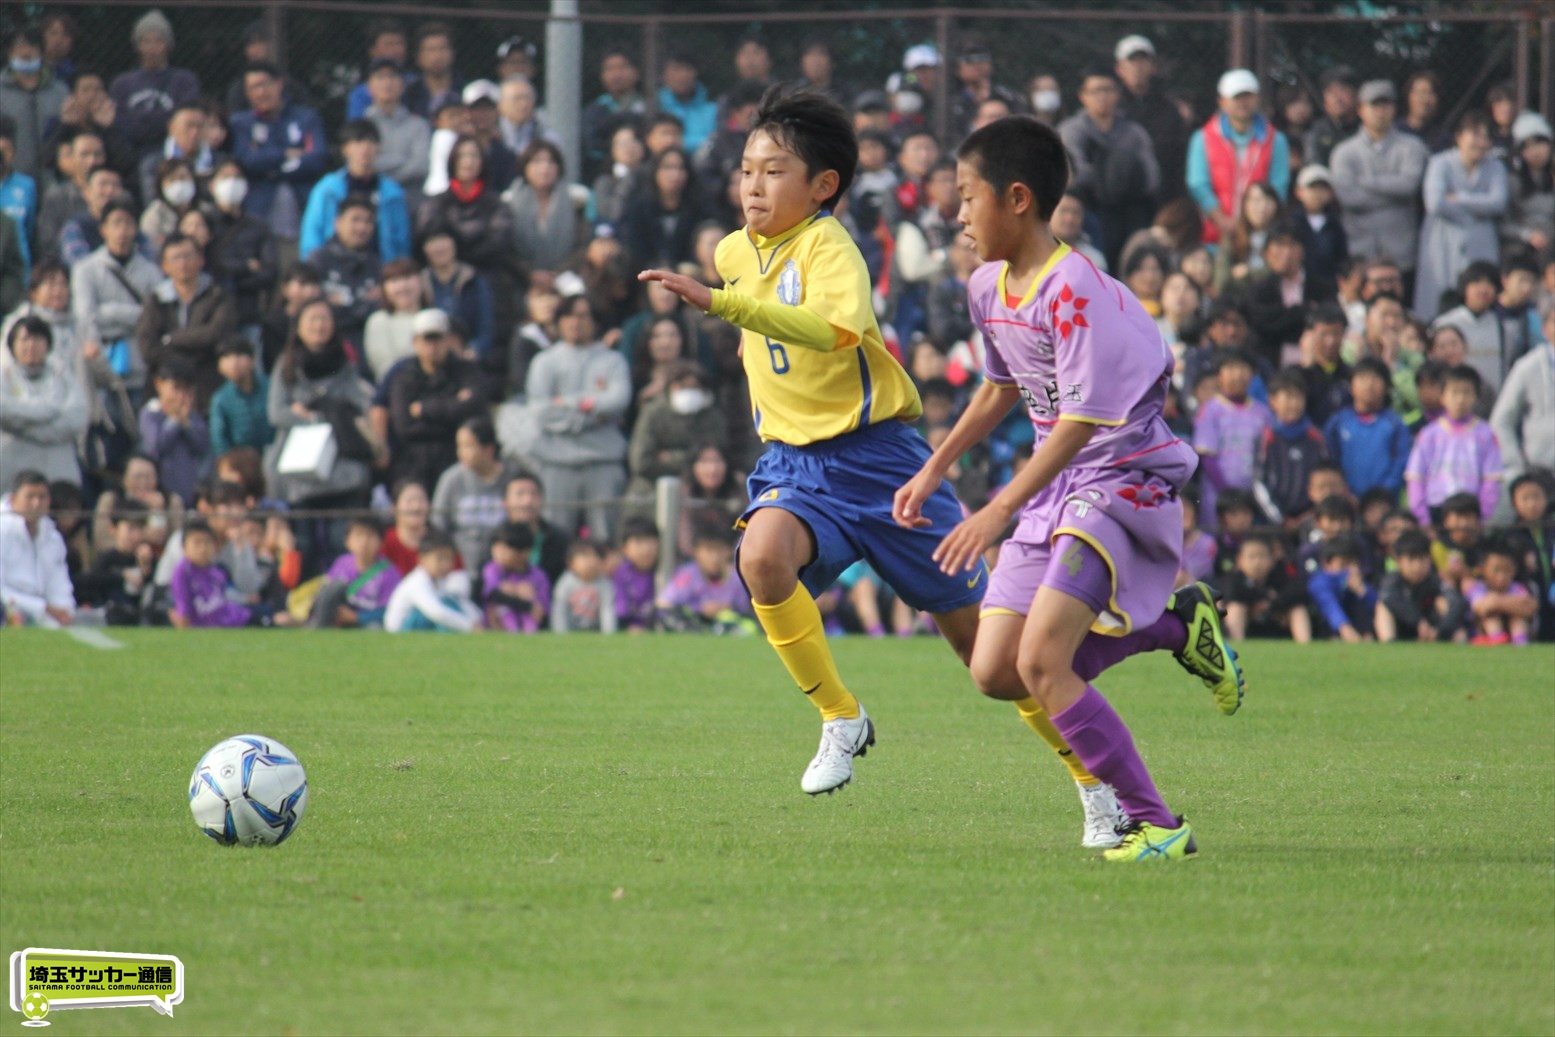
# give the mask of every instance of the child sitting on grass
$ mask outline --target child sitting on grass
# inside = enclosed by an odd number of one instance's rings
[[[732,571],[733,549],[730,535],[722,529],[708,527],[697,531],[694,538],[693,559],[679,569],[659,597],[659,609],[665,627],[677,631],[745,634],[755,632],[750,600],[743,583]]]
[[[1464,600],[1457,590],[1441,579],[1432,563],[1430,539],[1422,530],[1410,529],[1400,534],[1394,543],[1392,553],[1395,569],[1382,579],[1375,615],[1375,629],[1378,642],[1409,641],[1464,640]]]
[[[655,596],[655,575],[661,548],[660,533],[652,521],[640,517],[628,520],[624,525],[620,552],[622,557],[613,574],[616,613],[619,628],[628,631],[644,631],[656,629],[657,623]]]
[[[1377,597],[1374,589],[1366,583],[1362,572],[1360,544],[1354,534],[1344,533],[1330,539],[1322,545],[1319,568],[1307,575],[1308,595],[1317,618],[1321,636],[1336,636],[1349,644],[1371,639]]]
[[[258,614],[228,598],[227,591],[230,582],[227,573],[215,563],[217,548],[216,536],[206,521],[196,518],[186,522],[182,537],[183,557],[174,570],[171,585],[172,607],[168,616],[176,628],[233,628],[264,623]]]
[[[1531,623],[1538,610],[1538,601],[1518,579],[1519,566],[1516,549],[1503,539],[1495,538],[1484,544],[1477,578],[1469,582],[1465,594],[1477,633],[1469,642],[1475,646],[1526,645],[1530,641]]]
[[[347,552],[335,560],[325,575],[325,581],[311,612],[310,625],[317,627],[355,628],[380,628],[384,623],[388,602],[402,580],[399,569],[382,554],[384,536],[382,526],[375,517],[362,515],[353,517],[348,524],[345,540]]]
[[[524,523],[508,522],[500,526],[491,547],[492,560],[482,569],[482,585],[487,629],[529,634],[543,630],[550,610],[551,590],[548,578],[530,558],[535,542],[534,532]]]
[[[140,624],[142,597],[152,582],[155,564],[154,548],[145,540],[150,510],[142,501],[131,498],[120,502],[112,517],[113,543],[108,550],[99,552],[93,565],[82,581],[79,595],[83,603],[104,608],[106,623],[111,626],[135,626]]]
[[[430,530],[421,539],[418,563],[390,595],[384,618],[384,628],[390,632],[432,631],[469,633],[481,627],[481,612],[471,599],[470,579],[467,572],[456,569],[457,555],[453,540],[441,531]]]
[[[1221,578],[1219,585],[1226,607],[1225,626],[1230,639],[1241,640],[1248,637],[1271,638],[1289,638],[1300,644],[1309,643],[1312,635],[1311,620],[1306,607],[1307,597],[1304,582],[1290,562],[1278,553],[1272,540],[1264,534],[1254,534],[1242,540],[1237,553],[1234,570]]]
[[[550,628],[557,633],[585,631],[613,634],[618,629],[613,582],[604,573],[604,553],[598,545],[586,539],[571,543],[567,556],[567,570],[556,584]]]

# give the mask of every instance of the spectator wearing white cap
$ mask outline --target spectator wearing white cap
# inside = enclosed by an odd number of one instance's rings
[[[1322,165],[1309,164],[1298,173],[1295,192],[1298,205],[1293,207],[1297,237],[1303,247],[1306,278],[1337,293],[1338,271],[1350,256],[1348,239],[1334,195],[1330,171]]]
[[[1216,243],[1231,230],[1241,207],[1241,199],[1249,184],[1266,180],[1281,199],[1287,197],[1290,183],[1289,141],[1259,113],[1259,84],[1256,76],[1247,69],[1233,69],[1221,75],[1217,89],[1220,111],[1193,134],[1188,147],[1186,178],[1189,191],[1204,213],[1204,242]]]
[[[408,478],[435,487],[443,472],[457,461],[456,431],[463,423],[484,413],[486,405],[481,389],[479,368],[472,362],[451,354],[449,341],[450,319],[442,310],[428,308],[417,314],[412,324],[415,362],[396,365],[387,378],[390,424],[395,450],[391,463],[391,482]]]
[[[1555,165],[1552,161],[1552,133],[1549,121],[1535,111],[1524,111],[1514,120],[1512,130],[1514,149],[1510,180],[1510,195],[1508,209],[1500,225],[1503,247],[1521,247],[1530,250],[1542,261],[1548,261],[1555,253],[1552,243],[1552,230],[1555,226]]]
[[[1162,177],[1157,200],[1163,204],[1185,193],[1184,171],[1188,132],[1177,104],[1166,92],[1158,75],[1156,50],[1151,40],[1141,35],[1129,35],[1119,41],[1114,50],[1114,70],[1123,86],[1117,115],[1140,125],[1150,137]]]
[[[137,21],[132,31],[132,43],[138,55],[139,68],[118,75],[108,90],[118,112],[117,125],[141,154],[153,152],[164,140],[168,117],[180,106],[200,101],[200,80],[192,71],[169,66],[169,61],[174,45],[172,23],[158,10],[153,9]]]
[[[1429,155],[1420,138],[1396,128],[1396,93],[1390,80],[1373,80],[1363,84],[1359,93],[1361,130],[1334,148],[1329,167],[1351,253],[1363,257],[1386,256],[1398,263],[1408,285],[1415,267],[1419,224],[1418,198]]]

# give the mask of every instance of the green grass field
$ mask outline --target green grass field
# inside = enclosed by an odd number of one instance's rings
[[[945,647],[931,640],[837,643],[840,664],[876,720],[880,740],[841,795],[810,800],[797,787],[819,727],[761,639],[417,637],[318,633],[130,631],[123,651],[92,650],[56,632],[0,632],[0,944],[179,954],[186,967],[186,998],[170,1021],[144,1008],[52,1013],[53,1033],[1164,1033],[1552,1033],[1555,1018],[1555,654],[1548,650],[1258,645],[1246,652],[1252,689],[1242,715],[1227,720],[1167,656],[1133,660],[1103,679],[1172,804],[1196,823],[1199,859],[1167,868],[1101,865],[1079,848],[1079,806],[1071,782],[1009,708],[979,699]],[[187,777],[206,747],[246,730],[283,740],[308,766],[312,802],[294,838],[275,850],[223,850],[197,832],[186,807]]]

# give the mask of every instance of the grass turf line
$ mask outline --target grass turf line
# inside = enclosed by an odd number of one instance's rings
[[[1547,1033],[1555,1028],[1555,840],[1545,824],[1555,803],[1555,656],[1547,649],[1475,651],[1447,646],[1250,646],[1248,705],[1231,720],[1165,655],[1131,661],[1098,681],[1129,723],[1168,800],[1196,823],[1201,859],[1167,869],[1101,866],[1079,848],[1079,802],[1063,770],[1008,708],[981,700],[943,646],[931,640],[835,643],[842,671],[869,707],[882,739],[845,792],[811,801],[797,787],[819,728],[761,639],[410,637],[334,634],[125,632],[126,651],[99,652],[38,630],[0,634],[0,939],[5,952],[33,945],[179,954],[186,966],[186,999],[171,1021],[144,1009],[52,1014],[60,1033],[777,1032],[1148,1032]],[[308,767],[312,802],[293,840],[273,851],[223,850],[197,833],[186,807],[186,780],[201,752],[223,737],[251,730],[286,742]]]

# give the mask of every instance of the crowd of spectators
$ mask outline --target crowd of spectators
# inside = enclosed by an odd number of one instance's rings
[[[110,79],[74,57],[75,21],[59,12],[11,36],[0,81],[0,313],[0,599],[9,623],[384,626],[391,630],[751,630],[749,603],[732,568],[732,528],[757,454],[735,329],[634,278],[640,268],[667,265],[716,286],[715,245],[742,224],[738,173],[749,118],[766,88],[783,81],[828,93],[852,111],[860,145],[856,180],[835,211],[866,256],[883,331],[924,396],[923,435],[940,442],[979,379],[981,343],[968,318],[964,286],[978,260],[960,232],[953,149],[972,128],[1017,113],[1054,124],[1070,150],[1075,173],[1053,230],[1138,295],[1178,360],[1168,418],[1203,458],[1184,532],[1184,576],[1220,586],[1234,636],[1454,639],[1490,644],[1555,637],[1550,499],[1555,496],[1555,214],[1550,123],[1498,85],[1443,125],[1441,87],[1428,68],[1399,83],[1340,66],[1322,72],[1319,98],[1286,87],[1267,97],[1251,70],[1227,70],[1213,99],[1175,93],[1148,37],[1123,37],[1109,62],[1066,84],[1039,68],[1002,81],[985,40],[965,39],[953,56],[916,44],[886,84],[849,84],[826,36],[806,39],[798,69],[777,69],[760,34],[733,50],[734,88],[711,97],[696,54],[669,55],[648,98],[633,54],[607,51],[581,122],[582,169],[570,169],[537,94],[535,43],[514,36],[489,55],[458,55],[447,24],[374,21],[342,125],[328,126],[303,86],[279,72],[262,25],[242,33],[243,74],[214,84],[177,65],[174,25],[154,9],[131,32],[136,68]],[[834,628],[910,635],[924,626],[860,566],[821,602]],[[956,491],[975,508],[1030,454],[1030,427],[1020,412],[957,466]],[[679,526],[654,527],[656,483],[680,476]],[[951,75],[950,140],[934,135],[936,85]],[[661,552],[680,566],[659,585]]]

